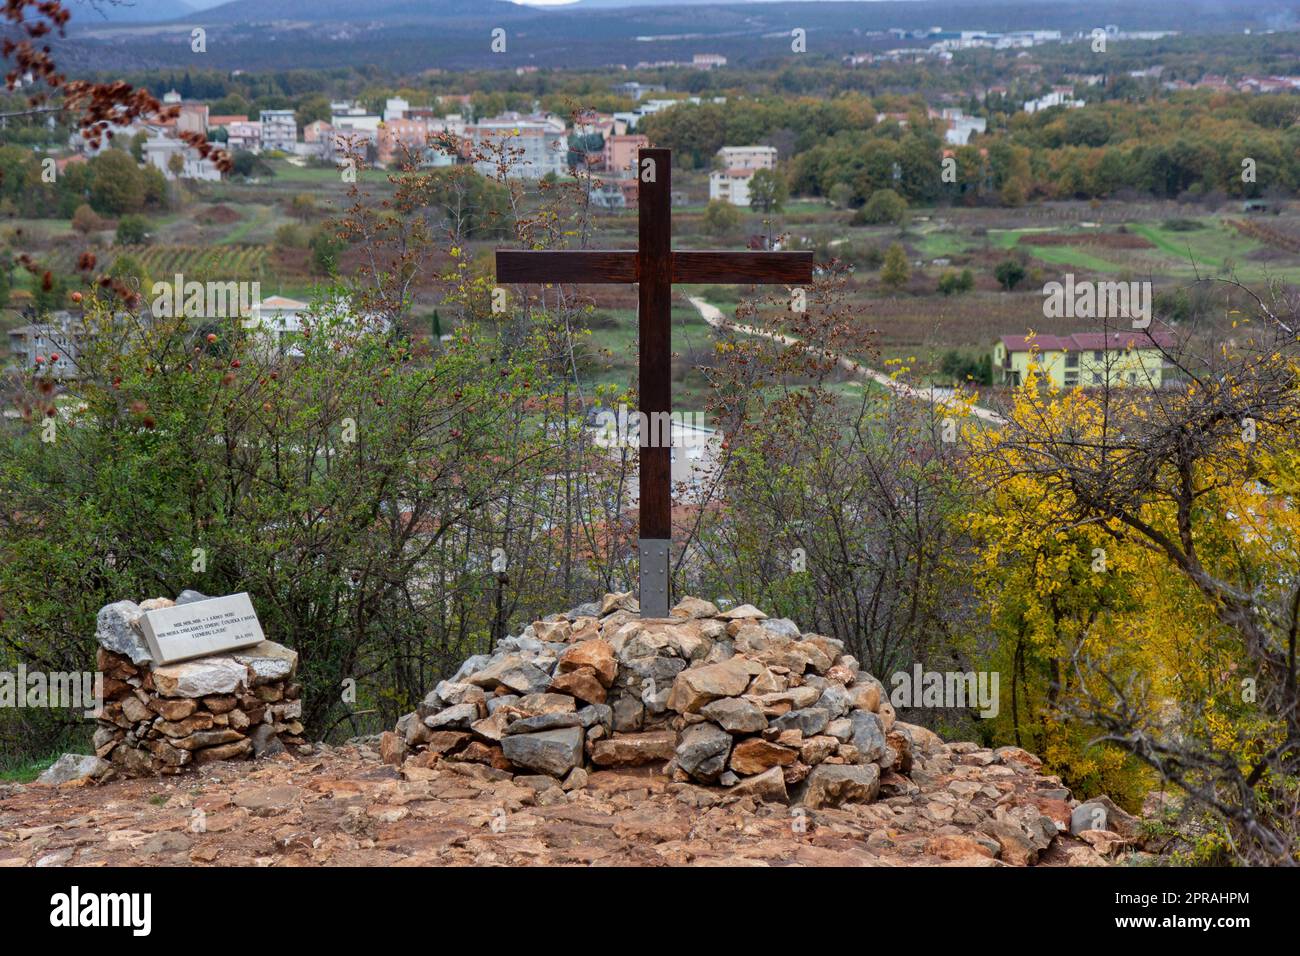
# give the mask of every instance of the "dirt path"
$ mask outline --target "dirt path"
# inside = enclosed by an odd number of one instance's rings
[[[921,389],[896,380],[884,373],[874,369],[846,356],[834,353],[827,353],[841,367],[852,374],[871,381],[902,397],[931,404],[948,404],[953,402],[954,390],[949,388],[930,387]],[[743,334],[767,339],[789,347],[806,347],[800,339],[751,326],[740,324],[726,318],[720,309],[698,296],[687,296],[688,300],[710,326]],[[982,421],[995,425],[1006,424],[1006,419],[990,409],[973,404],[970,409],[971,414]]]

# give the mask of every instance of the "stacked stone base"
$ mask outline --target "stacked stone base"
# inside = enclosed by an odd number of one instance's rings
[[[566,790],[582,785],[591,770],[655,766],[676,781],[726,788],[740,797],[818,807],[873,801],[882,788],[895,787],[910,770],[913,750],[934,737],[928,731],[897,722],[879,681],[863,670],[837,639],[802,633],[789,619],[772,620],[750,604],[723,612],[707,601],[689,597],[677,605],[668,619],[642,619],[632,596],[610,594],[603,601],[539,621],[499,643],[493,654],[470,657],[450,680],[442,682],[380,742],[384,758],[413,777],[443,761],[481,763],[510,773],[547,775],[564,780]]]
[[[96,665],[103,676],[104,705],[94,738],[96,756],[108,760],[121,776],[173,775],[211,762],[267,756],[307,744],[303,738],[301,688],[295,681],[297,653],[269,640],[248,649],[167,665],[153,665],[141,644],[128,643],[135,620],[145,610],[173,603],[166,599],[155,599],[138,606],[124,600],[100,611],[100,644]],[[129,651],[125,654],[106,648],[106,642]]]

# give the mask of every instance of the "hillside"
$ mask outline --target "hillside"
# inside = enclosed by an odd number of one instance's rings
[[[900,43],[880,31],[930,28],[995,30],[1054,29],[1069,33],[1091,30],[1100,23],[1121,23],[1131,30],[1171,30],[1187,33],[1263,31],[1294,19],[1283,0],[1156,6],[1109,0],[1078,9],[1031,3],[845,2],[690,5],[690,30],[683,30],[680,6],[595,7],[583,5],[535,9],[505,2],[387,0],[364,4],[302,0],[238,0],[189,16],[168,16],[169,26],[143,28],[135,24],[105,23],[88,11],[74,18],[62,58],[78,68],[128,70],[144,66],[195,66],[188,27],[201,26],[209,32],[203,66],[260,70],[378,64],[397,70],[500,68],[525,65],[558,68],[584,68],[686,59],[699,52],[722,53],[733,64],[758,62],[788,53],[792,28],[805,29],[811,56],[836,56]],[[489,48],[492,29],[507,28],[510,42],[504,55]]]

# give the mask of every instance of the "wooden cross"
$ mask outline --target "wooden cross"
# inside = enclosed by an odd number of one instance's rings
[[[518,283],[639,283],[639,410],[652,422],[656,413],[671,413],[671,299],[673,283],[733,283],[796,284],[812,282],[813,252],[671,251],[671,150],[662,148],[642,148],[637,159],[639,247],[635,250],[589,251],[496,251],[496,281]],[[647,447],[647,429],[641,428],[639,521],[640,601],[642,617],[667,618],[670,605],[671,497],[671,447]]]

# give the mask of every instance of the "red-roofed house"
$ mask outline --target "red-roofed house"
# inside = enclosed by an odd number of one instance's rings
[[[1141,385],[1156,389],[1163,385],[1167,362],[1165,353],[1175,346],[1176,338],[1168,327],[1153,322],[1149,328],[1093,333],[1076,333],[1067,335],[1001,336],[993,347],[992,358],[995,384],[1015,386],[1025,381],[1031,360],[1038,366],[1038,375],[1059,387],[1101,387],[1105,385]]]

